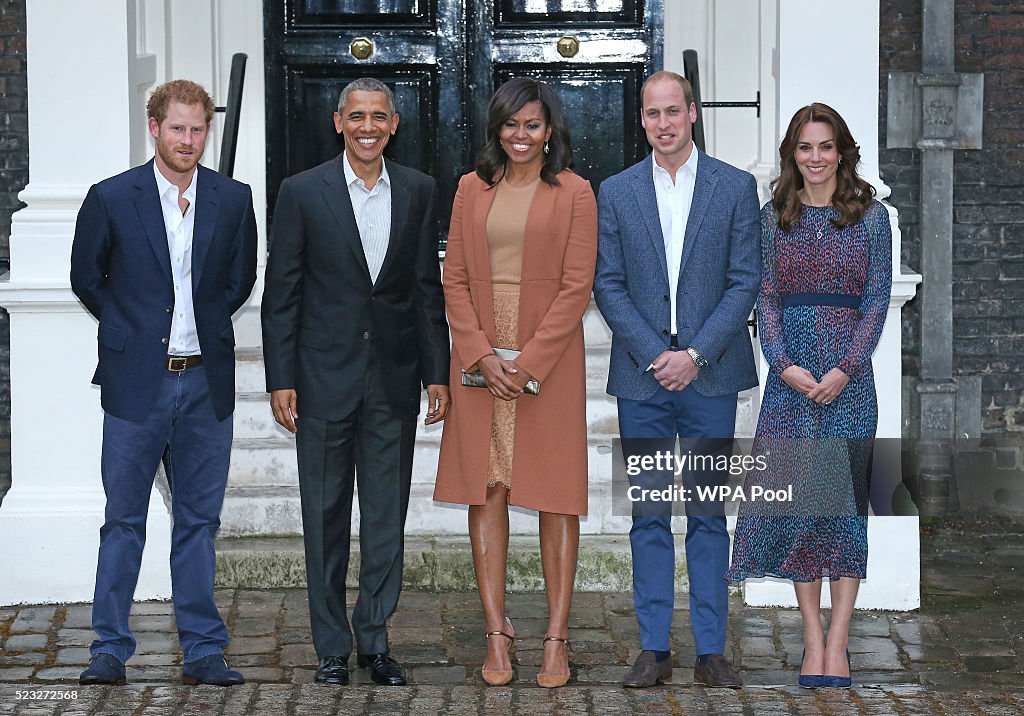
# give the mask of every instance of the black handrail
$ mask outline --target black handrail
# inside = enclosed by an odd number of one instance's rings
[[[703,108],[738,108],[747,107],[756,109],[758,119],[760,116],[760,91],[756,91],[756,100],[751,102],[734,102],[730,101],[714,102],[702,102],[701,97],[698,54],[695,50],[690,49],[683,52],[684,76],[690,83],[693,90],[694,99],[697,109],[697,119],[693,126],[693,140],[700,151],[705,151],[705,140],[703,124]]]
[[[217,107],[216,111],[225,113],[224,127],[218,169],[220,173],[229,177],[233,175],[239,128],[245,69],[248,56],[244,53],[235,53],[232,58],[228,89],[228,99],[225,107]]]
[[[705,152],[705,140],[703,126],[701,92],[698,57],[696,50],[688,49],[683,52],[684,76],[689,82],[691,86],[697,111],[697,117],[692,128],[693,141],[701,152]]]

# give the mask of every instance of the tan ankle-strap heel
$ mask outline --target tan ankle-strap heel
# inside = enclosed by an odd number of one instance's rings
[[[481,676],[488,685],[497,686],[502,686],[511,682],[513,678],[513,672],[511,669],[505,670],[498,670],[481,668]],[[515,636],[507,631],[501,630],[487,632],[485,636],[488,638],[495,636],[502,636],[509,640],[507,652],[511,655],[515,640]],[[506,616],[505,620],[511,631],[512,625],[509,619]]]
[[[569,674],[558,674],[538,673],[536,679],[538,686],[545,688],[555,688],[563,686],[567,683],[571,676],[571,669]],[[543,640],[544,643],[551,641],[559,642],[565,645],[568,657],[568,652],[571,647],[569,640],[557,637],[549,636],[545,636]]]

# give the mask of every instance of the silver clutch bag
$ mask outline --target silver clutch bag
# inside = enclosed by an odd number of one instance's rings
[[[471,387],[487,388],[487,384],[485,378],[479,370],[469,371],[463,369],[461,373],[461,385]],[[513,361],[520,355],[520,351],[511,349],[499,348],[493,348],[493,353],[503,360]],[[532,379],[525,384],[523,389],[525,394],[535,395],[539,395],[540,389],[540,382],[535,379]]]

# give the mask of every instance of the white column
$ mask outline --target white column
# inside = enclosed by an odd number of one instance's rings
[[[861,148],[860,174],[875,186],[881,200],[890,194],[878,175],[879,6],[877,1],[850,3],[834,0],[779,0],[778,5],[777,85],[779,134],[784,133],[791,117],[800,107],[816,101],[830,105],[844,117]],[[919,526],[917,517],[870,517],[868,578],[862,583],[857,602],[858,608],[913,609],[920,606]],[[900,271],[900,239],[895,210],[890,207],[893,227],[893,292],[885,328],[873,358],[879,406],[878,438],[899,438],[901,423],[901,341],[900,308],[914,295],[920,276]],[[788,580],[747,580],[744,589],[745,602],[754,606],[775,605],[796,606],[795,596]],[[823,604],[829,604],[828,589],[823,592]],[[840,44],[828,38],[842,37]]]
[[[19,197],[29,206],[13,215],[11,245],[11,275],[0,282],[0,304],[10,312],[13,486],[0,511],[0,604],[91,600],[104,499],[99,469],[102,414],[97,389],[89,384],[96,362],[96,322],[81,306],[68,287],[70,250],[78,208],[90,184],[129,168],[132,145],[129,117],[136,116],[135,19],[133,2],[70,3],[59,0],[34,0],[27,4],[27,40],[29,97],[30,183]],[[169,596],[169,515],[155,490],[149,513],[148,541],[136,595],[140,600]]]

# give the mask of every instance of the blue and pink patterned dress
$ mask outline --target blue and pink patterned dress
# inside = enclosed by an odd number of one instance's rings
[[[769,486],[794,485],[794,503],[767,508],[751,502],[741,503],[734,539],[732,563],[725,577],[732,581],[771,575],[801,582],[844,577],[865,578],[867,558],[867,483],[878,412],[871,360],[885,321],[891,290],[891,233],[888,213],[882,204],[873,200],[861,222],[839,229],[830,221],[839,214],[833,207],[804,206],[800,220],[787,232],[780,228],[771,202],[762,207],[762,285],[757,304],[762,346],[769,368],[753,449],[766,458],[767,470],[748,473],[746,488],[760,481]],[[792,364],[805,368],[818,379],[836,366],[850,376],[850,381],[830,405],[817,404],[787,385],[780,373]]]

